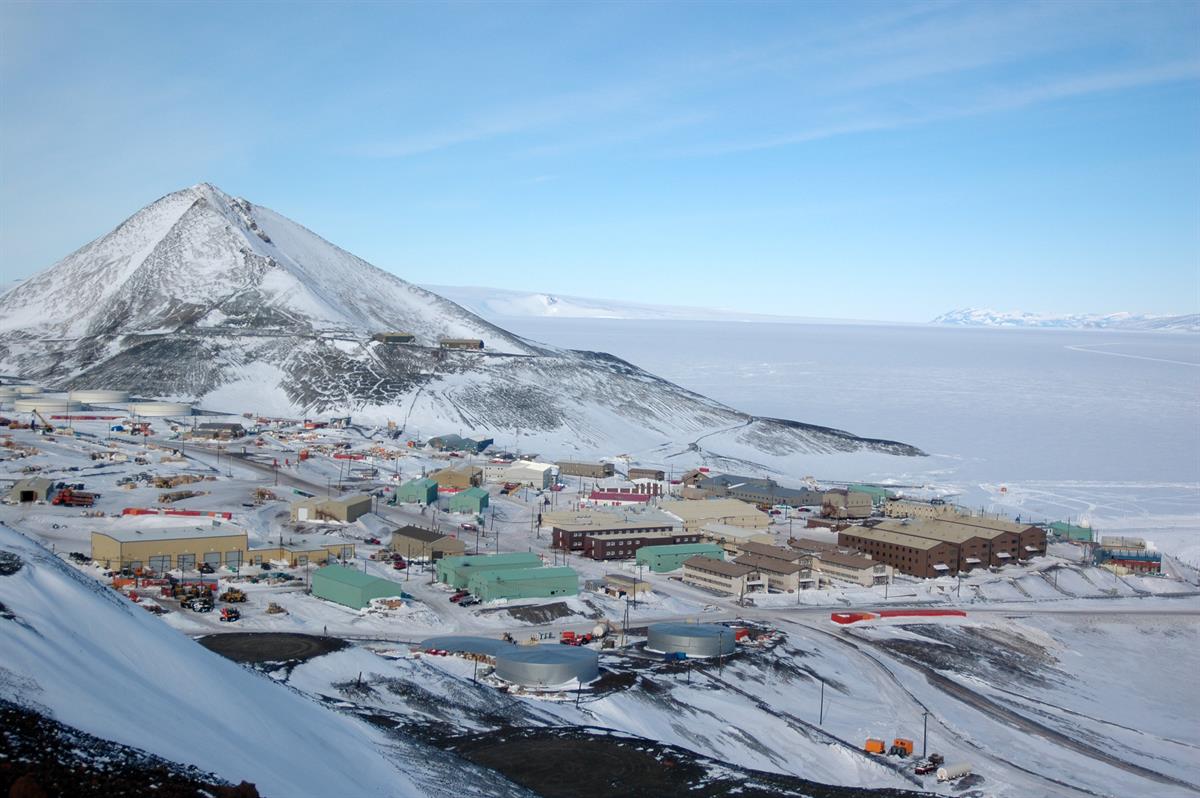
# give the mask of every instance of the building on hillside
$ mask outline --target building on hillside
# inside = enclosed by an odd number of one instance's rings
[[[841,489],[829,489],[824,494],[822,504],[822,515],[830,518],[847,519],[862,519],[867,518],[873,513],[873,503],[869,494]]]
[[[480,339],[456,338],[439,338],[439,347],[443,349],[484,350],[484,342]]]
[[[367,607],[373,599],[382,598],[401,597],[403,593],[401,586],[396,582],[368,575],[354,569],[335,564],[322,567],[311,574],[311,593],[316,597],[357,610]]]
[[[214,440],[224,440],[239,439],[245,437],[247,432],[241,423],[227,423],[207,422],[198,425],[192,432],[192,437]]]
[[[1100,545],[1094,550],[1093,559],[1094,563],[1119,575],[1138,574],[1156,574],[1161,572],[1161,552],[1147,548],[1145,541],[1139,538],[1131,538],[1104,536]]]
[[[660,509],[678,518],[686,531],[700,530],[707,525],[716,523],[761,530],[766,530],[769,524],[769,516],[752,505],[736,499],[715,499],[702,501],[692,501],[682,500],[662,502]]]
[[[874,561],[886,564],[903,573],[923,578],[929,578],[955,574],[959,558],[959,552],[957,544],[900,532],[893,532],[878,528],[853,527],[839,533],[839,546],[857,549],[867,555]]]
[[[474,437],[465,437],[455,434],[446,434],[433,437],[426,441],[428,445],[440,451],[480,453],[493,444],[495,439],[478,436]]]
[[[293,502],[291,509],[291,521],[296,522],[334,522],[351,523],[363,515],[372,512],[372,497],[368,494],[353,494],[334,498],[325,498],[313,497]]]
[[[637,493],[614,490],[593,490],[583,502],[590,506],[597,507],[617,507],[647,505],[652,498],[650,494]]]
[[[681,486],[699,488],[700,483],[711,476],[708,468],[698,468],[689,470],[682,474],[678,481]]]
[[[49,501],[54,493],[54,481],[40,477],[31,477],[17,481],[8,492],[6,499],[7,503],[14,504],[21,504],[42,501]]]
[[[489,504],[489,495],[487,491],[477,487],[471,487],[450,496],[448,503],[449,512],[468,513],[478,515],[482,514]]]
[[[465,490],[472,487],[477,487],[482,483],[483,473],[479,467],[471,466],[463,466],[456,468],[443,468],[429,475],[437,484],[440,490]]]
[[[248,552],[247,532],[228,526],[211,525],[200,527],[122,528],[91,532],[91,555],[94,562],[108,569],[148,570],[156,574],[162,574],[175,569],[190,571],[205,563],[216,569],[225,566],[236,570],[245,564]]]
[[[457,538],[443,533],[414,526],[406,525],[393,531],[389,545],[390,551],[401,555],[405,560],[416,559],[440,560],[444,557],[463,555],[466,548],[465,543]]]
[[[727,595],[741,597],[748,593],[767,589],[765,579],[750,566],[703,556],[693,556],[683,562],[682,582]]]
[[[583,551],[586,537],[636,534],[649,537],[664,533],[681,533],[679,521],[673,517],[657,511],[632,511],[624,513],[582,509],[578,511],[559,511],[542,514],[541,527],[550,529],[552,546],[560,550]]]
[[[572,568],[561,566],[528,568],[479,570],[471,574],[466,588],[483,602],[501,599],[546,598],[558,596],[576,596],[579,591],[579,576]]]
[[[280,544],[271,544],[249,550],[252,564],[259,565],[265,562],[285,562],[290,567],[295,567],[316,564],[324,565],[331,560],[349,561],[354,559],[356,544],[352,541],[336,536],[328,535],[314,535],[296,536],[285,536],[284,542]]]
[[[466,588],[469,580],[473,574],[484,571],[494,571],[510,569],[528,569],[541,567],[542,562],[539,556],[531,552],[516,552],[490,555],[463,555],[442,557],[436,564],[436,576],[439,581],[458,589]]]
[[[1037,525],[1016,522],[991,517],[963,515],[950,519],[941,519],[956,524],[981,529],[990,539],[995,540],[1000,536],[1016,535],[1018,539],[1018,551],[1013,555],[1019,559],[1028,559],[1032,557],[1046,555],[1046,531]]]
[[[911,535],[951,544],[955,547],[956,557],[946,563],[954,571],[969,571],[977,568],[996,567],[1017,562],[1021,559],[1019,528],[1007,529],[1002,527],[966,525],[959,519],[909,519],[901,520],[889,519],[874,525],[873,530]],[[874,551],[862,550],[876,559]],[[891,563],[901,570],[901,564]],[[860,533],[869,536],[871,531]]]
[[[884,515],[891,518],[916,518],[929,519],[952,518],[967,514],[964,509],[940,499],[934,499],[930,501],[919,501],[892,497],[883,502],[881,509]]]
[[[734,498],[762,507],[772,507],[778,505],[785,505],[790,507],[821,506],[823,494],[819,491],[808,489],[796,489],[783,487],[771,479],[719,474],[699,480],[698,487],[714,498]]]
[[[733,562],[751,568],[759,574],[765,585],[766,591],[785,592],[792,592],[813,587],[814,582],[811,574],[798,563],[755,554],[744,554],[735,558]]]
[[[647,480],[661,482],[666,479],[666,473],[660,469],[633,467],[628,469],[627,476],[630,481]]]
[[[834,550],[815,553],[808,558],[809,566],[813,573],[827,578],[853,582],[866,587],[893,583],[895,569],[891,566],[861,555],[849,554]]]
[[[593,463],[589,462],[567,461],[561,461],[556,464],[560,475],[582,477],[596,479],[602,479],[615,476],[615,467],[612,463],[600,462]]]
[[[656,573],[667,573],[680,569],[685,561],[695,556],[702,556],[717,560],[724,560],[724,551],[720,546],[710,543],[684,543],[682,544],[665,544],[649,545],[639,548],[636,553],[636,562]]]
[[[415,337],[412,333],[391,331],[372,334],[372,340],[376,342],[387,344],[406,344],[415,342]]]
[[[420,478],[411,480],[403,484],[396,489],[395,498],[398,503],[417,503],[425,505],[431,505],[436,504],[438,497],[438,484],[435,480],[428,478]]]

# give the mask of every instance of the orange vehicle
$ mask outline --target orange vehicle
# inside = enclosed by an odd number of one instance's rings
[[[881,755],[885,753],[886,747],[885,740],[873,738],[868,738],[865,743],[864,749],[868,753]]]
[[[904,757],[912,756],[914,745],[912,740],[903,738],[895,738],[889,751],[889,755]]]

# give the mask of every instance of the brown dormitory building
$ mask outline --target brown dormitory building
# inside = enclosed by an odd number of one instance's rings
[[[888,520],[870,527],[855,527],[839,532],[838,539],[839,546],[856,548],[875,560],[889,565],[906,574],[926,578],[1017,562],[1045,553],[1045,533],[1038,528],[1005,521],[972,517],[950,519],[928,519]]]

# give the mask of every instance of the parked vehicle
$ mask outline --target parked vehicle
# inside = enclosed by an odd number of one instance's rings
[[[365,543],[371,545],[381,545],[381,539],[374,537],[370,537],[365,540]]]
[[[913,752],[913,741],[905,738],[895,738],[891,747],[888,753],[893,756],[906,757],[911,756]]]
[[[464,607],[469,606],[473,606],[481,603],[480,599],[474,596],[468,595],[463,598],[459,601],[459,605]]]
[[[215,570],[212,565],[207,562],[202,562],[198,567],[198,572],[202,574],[211,574],[215,572]]]
[[[459,590],[451,596],[449,600],[453,603],[457,603],[461,602],[464,598],[471,594],[466,590]]]
[[[478,526],[473,523],[465,522],[460,524],[460,529],[467,531],[478,531]]]
[[[937,753],[931,753],[927,759],[923,760],[916,766],[915,771],[916,775],[927,775],[936,771],[944,762],[944,757]]]
[[[972,766],[968,763],[960,763],[952,765],[946,765],[937,769],[937,780],[940,782],[952,781],[968,775],[972,772]]]
[[[230,588],[219,597],[221,601],[229,603],[243,603],[247,601],[246,593],[236,588]]]
[[[58,492],[51,501],[51,505],[61,505],[75,507],[90,507],[94,505],[99,494],[80,491],[71,487],[67,487]]]
[[[407,569],[407,565],[403,559],[396,559],[392,565],[393,569],[398,571]]]
[[[222,622],[232,622],[240,620],[240,611],[235,608],[226,607],[221,609],[219,620]]]

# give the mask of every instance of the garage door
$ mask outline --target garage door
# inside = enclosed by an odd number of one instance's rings
[[[196,556],[193,554],[180,554],[177,558],[177,567],[182,570],[195,570],[196,566]]]
[[[239,569],[242,564],[242,551],[239,550],[235,551],[228,551],[225,555],[225,566],[231,569]]]
[[[152,556],[148,558],[149,566],[151,570],[158,574],[162,574],[170,570],[171,566],[171,558],[168,554],[161,556]]]
[[[206,552],[204,555],[204,562],[209,565],[215,570],[221,566],[221,552]]]

